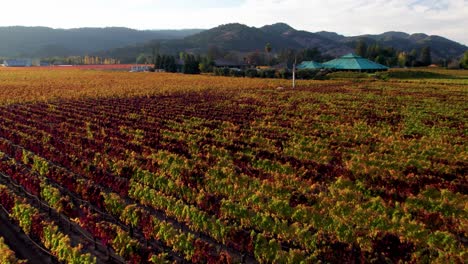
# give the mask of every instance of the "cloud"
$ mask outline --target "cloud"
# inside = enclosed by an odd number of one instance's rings
[[[444,36],[468,45],[468,36],[466,28],[468,24],[468,0],[299,0],[204,0],[194,1],[174,0],[170,1],[158,0],[86,0],[76,1],[54,0],[17,0],[2,2],[2,13],[0,17],[0,26],[13,25],[41,25],[62,28],[100,26],[123,26],[140,29],[195,28],[208,28],[227,23],[238,22],[253,26],[261,26],[278,22],[285,22],[296,28],[311,31],[327,30],[349,35],[381,33],[385,31],[404,31],[410,33],[424,33]]]

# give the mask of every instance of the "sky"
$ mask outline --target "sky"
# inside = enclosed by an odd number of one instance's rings
[[[348,36],[364,34],[377,34],[389,31],[401,31],[409,33],[423,33],[443,36],[468,46],[468,0],[198,0],[194,1],[176,0],[167,1],[157,0],[1,0],[0,26],[46,26],[56,28],[99,27],[119,26],[137,29],[179,29],[196,28],[207,29],[223,24],[236,22],[257,27],[278,22],[284,22],[297,29],[315,32],[325,30],[339,33]]]

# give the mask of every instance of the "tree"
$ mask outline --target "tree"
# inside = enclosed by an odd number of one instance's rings
[[[367,54],[366,52],[367,58],[368,58],[372,60],[376,60],[376,57],[381,53],[381,49],[379,45],[377,44],[373,44],[375,45],[370,45],[367,49]]]
[[[214,45],[210,45],[208,48],[207,53],[207,57],[213,60],[221,58],[226,54],[221,50],[220,50],[218,46]]]
[[[272,51],[272,47],[270,43],[267,43],[265,46],[265,51],[266,53],[270,53]]]
[[[468,69],[468,50],[466,51],[465,52],[463,58],[461,60],[461,66],[466,69]]]
[[[169,65],[169,63],[168,56],[164,55],[161,58],[161,67],[162,69],[166,69]]]
[[[138,64],[142,64],[147,63],[147,56],[143,53],[142,53],[137,57],[136,61]],[[93,62],[94,60],[93,56],[92,58],[91,56],[92,60]],[[91,63],[94,64],[94,63],[95,62]]]
[[[368,48],[366,42],[363,40],[359,40],[356,46],[355,50],[356,54],[363,57],[367,57],[367,50]]]
[[[174,56],[163,55],[160,60],[160,69],[164,69],[167,72],[177,72],[176,59]]]
[[[200,62],[199,58],[196,58],[194,55],[190,54],[185,54],[184,60],[183,73],[186,74],[199,74],[200,72],[199,66]]]
[[[234,51],[230,51],[230,52],[225,53],[223,57],[221,57],[225,59],[226,60],[236,62],[242,62],[246,63],[246,60],[242,60],[238,53]]]
[[[177,71],[176,58],[173,56],[169,56],[168,65],[166,69],[164,69],[168,72],[175,72]]]
[[[398,64],[400,67],[404,67],[406,66],[408,61],[408,57],[406,52],[400,52],[398,55]]]
[[[299,52],[298,56],[298,60],[301,61],[318,61],[322,60],[322,56],[320,51],[316,48],[315,47],[313,48],[308,48],[303,50]]]
[[[200,62],[199,67],[200,71],[205,73],[208,72],[212,72],[215,65],[214,61],[211,57],[207,56],[208,57],[203,57]]]
[[[186,53],[182,52],[179,53],[179,58],[180,60],[184,60],[185,59]]]
[[[257,52],[252,52],[248,54],[247,55],[247,63],[250,65],[264,65],[265,61],[262,57],[260,53],[261,52],[255,51]]]
[[[270,43],[267,43],[265,46],[265,53],[266,51],[268,58],[268,62],[266,63],[270,64],[271,60],[270,58],[270,54],[272,50],[272,47]]]
[[[154,67],[156,69],[162,69],[166,71],[167,72],[175,72],[177,71],[176,60],[174,56],[162,55],[162,56],[158,54],[159,55],[156,55]]]
[[[462,63],[460,63],[462,62],[456,59],[452,59],[452,61],[451,59],[447,65],[447,68],[450,69],[460,69],[460,67],[463,67]]]
[[[386,60],[384,56],[380,55],[379,55],[375,58],[375,62],[376,62],[380,64],[385,65],[387,61]]]
[[[162,58],[159,54],[155,56],[154,68],[157,69],[162,69],[161,64],[162,66]]]
[[[386,58],[386,64],[389,68],[390,67],[398,65],[398,59],[396,55],[394,56],[390,56]]]
[[[422,66],[429,66],[432,62],[431,54],[431,50],[429,46],[426,46],[422,48],[421,53],[421,62]]]
[[[296,54],[301,53],[294,49],[283,49],[279,54],[279,61],[284,62],[286,63],[288,68],[291,69],[297,56],[300,57]],[[297,58],[297,60],[302,61],[300,60],[304,58]]]
[[[153,45],[152,52],[152,64],[155,64],[156,67],[156,60],[158,55],[159,57],[160,48],[160,44],[158,41],[155,45],[154,47]]]
[[[418,56],[418,53],[416,49],[413,49],[408,55],[408,60],[407,65],[413,67],[416,65]]]

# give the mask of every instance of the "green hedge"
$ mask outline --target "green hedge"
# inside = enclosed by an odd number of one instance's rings
[[[245,77],[245,71],[238,69],[229,69],[229,76],[234,77]]]
[[[254,78],[259,76],[259,71],[256,69],[247,69],[245,72],[245,76],[247,77]]]
[[[380,79],[386,79],[390,78],[399,79],[448,79],[453,78],[453,76],[433,72],[423,71],[389,71],[387,72],[380,72],[376,73],[376,77]]]
[[[229,76],[229,69],[227,68],[214,68],[213,71],[214,75],[217,76]]]
[[[353,72],[337,71],[339,72],[334,72],[327,75],[329,78],[334,79],[346,78],[355,79],[362,79],[370,77],[368,73],[360,72]]]
[[[264,70],[260,70],[259,73],[259,77],[264,78],[275,78],[275,76],[276,70],[272,69],[266,69]]]
[[[296,78],[299,79],[309,80],[310,79],[314,79],[316,75],[320,72],[320,70],[306,69],[301,69],[296,71]]]
[[[243,77],[254,78],[267,78],[288,79],[292,79],[292,72],[287,69],[282,69],[278,70],[272,69],[259,70],[254,68],[250,68],[245,70],[224,68],[214,68],[213,72],[215,76]],[[320,72],[320,70],[303,69],[296,71],[296,79],[302,79],[307,80],[314,79],[319,80],[328,79],[327,73]]]

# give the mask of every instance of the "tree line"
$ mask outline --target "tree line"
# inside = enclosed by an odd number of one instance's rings
[[[166,72],[181,72],[187,74],[198,74],[202,72],[208,72],[213,71],[214,61],[206,62],[207,58],[199,55],[195,55],[186,53],[182,53],[179,55],[179,59],[172,55],[163,55],[157,54],[151,59],[151,63],[154,67],[155,70],[162,70]]]
[[[71,56],[67,57],[53,57],[45,58],[41,59],[41,63],[42,62],[48,63],[53,65],[55,64],[78,65],[109,65],[120,64],[120,60],[113,58],[108,58],[96,56]]]
[[[178,56],[156,54],[154,58],[150,56],[145,57],[145,63],[153,64],[155,69],[160,69],[169,72],[180,72],[188,74],[209,73],[215,73],[216,75],[235,76],[240,75],[248,76],[253,75],[249,72],[235,71],[228,71],[216,67],[215,63],[215,59],[230,59],[249,68],[257,66],[276,66],[278,68],[291,69],[294,63],[299,63],[303,61],[324,61],[333,59],[331,56],[322,54],[318,48],[308,48],[300,50],[288,49],[284,49],[273,55],[270,54],[272,48],[267,43],[265,52],[256,51],[248,53],[242,58],[232,56],[228,53],[224,53],[216,48],[209,49],[205,55],[198,55],[181,52]],[[358,43],[354,51],[359,55],[381,64],[391,67],[415,67],[428,66],[432,64],[431,50],[430,47],[423,47],[418,50],[415,49],[410,52],[400,51],[390,47],[383,47],[376,44],[368,46],[364,43]],[[455,68],[462,67],[468,68],[468,50]]]
[[[136,62],[142,64],[153,64],[155,69],[161,69],[167,72],[180,72],[192,74],[213,72],[215,65],[214,61],[218,59],[222,59],[250,67],[255,66],[274,66],[292,69],[294,62],[299,63],[303,61],[314,61],[321,62],[330,60],[335,58],[327,54],[323,54],[318,48],[314,47],[302,49],[286,49],[276,50],[270,43],[266,43],[264,50],[258,50],[244,53],[224,50],[214,45],[209,46],[203,54],[193,54],[181,52],[177,55],[166,55],[159,54],[159,49],[157,45],[153,50],[153,54],[148,54],[142,53],[137,57]],[[363,57],[389,67],[421,67],[428,66],[434,63],[431,52],[430,46],[425,46],[409,51],[403,51],[377,44],[367,44],[365,41],[361,40],[354,44],[355,53]],[[438,63],[445,67],[458,68],[463,67],[468,68],[468,51],[461,60],[444,61]]]
[[[407,67],[415,67],[428,66],[432,64],[431,48],[429,46],[425,46],[419,49],[414,49],[409,52],[403,51],[399,51],[391,47],[383,47],[378,44],[367,45],[365,41],[361,40],[356,43],[355,51],[357,55],[367,58],[376,62],[390,67],[394,66]]]

